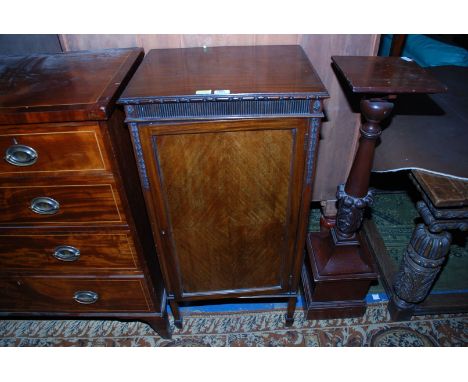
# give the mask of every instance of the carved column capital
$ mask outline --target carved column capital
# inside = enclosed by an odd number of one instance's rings
[[[367,195],[361,198],[352,196],[345,192],[345,184],[339,184],[336,196],[338,201],[338,210],[336,220],[337,237],[345,239],[353,237],[355,232],[360,228],[363,219],[363,215],[366,207],[372,205],[373,201],[373,191],[375,190],[369,189]]]

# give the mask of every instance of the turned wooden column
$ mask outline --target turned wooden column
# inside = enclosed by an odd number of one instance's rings
[[[338,186],[337,198],[338,202],[338,209],[336,221],[336,226],[331,229],[332,233],[337,243],[347,244],[356,243],[356,233],[361,226],[365,208],[372,203],[372,192],[369,188],[369,180],[373,161],[376,142],[381,133],[380,123],[390,114],[394,104],[383,99],[371,99],[369,100],[362,100],[360,104],[362,114],[366,121],[362,126],[360,130],[361,135],[358,150],[355,156],[346,184]]]
[[[393,101],[398,94],[429,93],[445,91],[445,87],[431,77],[415,63],[396,57],[335,56],[331,58],[341,80],[351,88],[352,92],[360,95],[363,99],[360,104],[360,110],[364,120],[360,130],[361,135],[358,148],[346,183],[338,186],[337,199],[338,206],[335,226],[322,225],[321,232],[308,234],[307,253],[302,272],[306,318],[311,319],[357,316],[364,314],[366,307],[365,298],[371,283],[377,279],[376,266],[365,241],[359,233],[366,207],[372,204],[372,193],[369,189],[369,182],[376,143],[381,133],[381,123],[389,116],[393,109]]]
[[[377,280],[377,274],[373,261],[365,244],[360,237],[358,232],[362,222],[365,208],[372,203],[372,193],[369,189],[369,182],[376,142],[381,133],[380,123],[390,114],[393,108],[393,104],[384,99],[365,99],[361,101],[361,112],[365,120],[360,129],[361,133],[358,150],[356,154],[346,183],[339,185],[337,193],[338,209],[335,226],[318,233],[310,233],[308,239],[308,261],[312,268],[313,290],[309,289],[305,294],[308,318],[329,318],[345,316],[359,316],[365,312],[366,306],[364,299],[371,282]],[[310,278],[303,269],[303,278]]]

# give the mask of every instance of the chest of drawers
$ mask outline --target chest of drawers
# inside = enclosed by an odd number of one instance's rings
[[[3,157],[0,161],[0,317],[108,318],[145,321],[163,336],[169,336],[166,309],[166,299],[159,265],[154,249],[128,130],[124,123],[124,112],[115,106],[115,102],[142,59],[143,50],[131,48],[58,54],[54,55],[0,56],[0,151]]]
[[[168,292],[168,299],[177,325],[181,325],[178,303],[199,300],[220,300],[230,298],[282,298],[288,301],[287,323],[292,323],[303,256],[320,123],[322,116],[322,100],[329,96],[300,46],[258,46],[254,47],[227,47],[151,50],[118,101],[125,105],[126,119],[130,126],[141,181]]]

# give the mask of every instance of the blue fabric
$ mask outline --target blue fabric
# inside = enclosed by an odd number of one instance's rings
[[[408,35],[403,49],[402,56],[408,57],[412,59],[422,67],[426,67],[451,65],[468,67],[468,51],[464,48],[444,43],[424,35]],[[391,45],[393,35],[384,35],[381,41],[381,45],[379,51],[379,55],[384,56],[389,56]]]

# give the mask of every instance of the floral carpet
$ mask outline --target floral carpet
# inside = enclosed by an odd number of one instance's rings
[[[14,320],[0,320],[0,346],[103,346],[116,347],[121,346],[194,347],[214,347],[281,346],[288,347],[341,346],[379,347],[396,346],[468,346],[468,314],[418,316],[407,322],[391,322],[385,303],[370,304],[365,315],[359,318],[324,320],[305,320],[302,311],[297,310],[293,327],[285,327],[284,320],[285,310],[251,311],[228,313],[189,313],[185,315],[182,329],[173,328],[173,339],[163,339],[146,324],[138,322],[67,320],[28,321]]]

